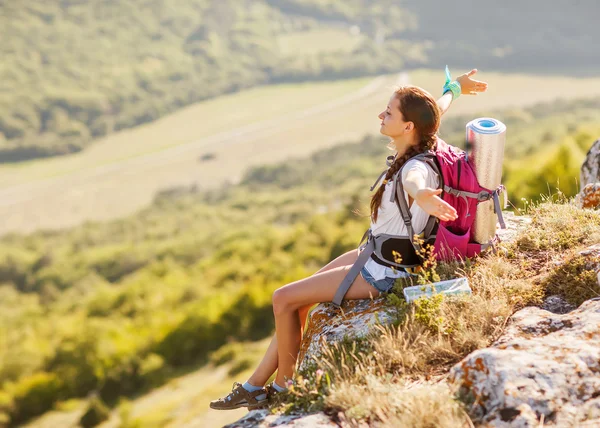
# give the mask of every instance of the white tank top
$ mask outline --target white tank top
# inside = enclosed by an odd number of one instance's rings
[[[386,185],[381,204],[378,211],[378,217],[376,222],[371,221],[370,227],[374,237],[383,233],[397,235],[408,235],[408,230],[400,214],[399,209],[395,202],[390,202],[392,187],[391,179]],[[425,162],[416,159],[412,159],[407,162],[402,171],[402,182],[404,186],[406,177],[410,171],[418,171],[423,177],[427,187],[437,189],[439,185],[439,179],[431,167]],[[379,280],[388,277],[396,278],[410,276],[405,271],[395,270],[393,268],[381,265],[371,258],[369,258],[364,266],[375,280]],[[410,211],[412,215],[412,225],[415,234],[419,234],[424,230],[429,216],[417,203],[413,201]],[[408,204],[408,193],[404,189],[404,196]]]

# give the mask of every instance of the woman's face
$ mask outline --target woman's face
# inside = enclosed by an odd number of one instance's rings
[[[412,126],[408,125],[408,131],[407,128],[407,124],[412,124],[412,122],[405,122],[402,114],[399,109],[399,100],[395,93],[390,99],[385,110],[378,115],[381,121],[380,133],[393,138],[397,138],[409,131]]]

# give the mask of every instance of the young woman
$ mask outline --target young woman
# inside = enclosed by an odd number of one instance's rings
[[[407,231],[396,204],[390,201],[391,178],[406,163],[401,177],[412,214],[414,233],[421,233],[430,214],[444,221],[455,219],[457,214],[455,209],[439,197],[438,180],[434,172],[426,163],[410,158],[429,149],[434,149],[441,116],[449,107],[454,97],[460,94],[473,95],[487,90],[487,83],[470,79],[478,71],[474,69],[455,79],[461,86],[455,86],[454,91],[448,91],[437,101],[427,91],[415,86],[402,86],[393,93],[385,109],[378,116],[381,121],[380,133],[391,138],[388,147],[396,152],[394,160],[387,172],[384,180],[370,202],[372,235],[387,233],[406,236]],[[211,402],[210,408],[222,410],[246,407],[253,409],[265,405],[270,395],[286,390],[286,381],[292,378],[308,310],[318,302],[331,302],[339,285],[358,257],[359,249],[354,249],[338,257],[309,277],[286,285],[276,290],[273,295],[273,310],[275,318],[276,332],[260,364],[250,378],[243,384],[235,382],[231,393],[225,397]],[[407,272],[378,264],[375,260],[369,259],[345,295],[345,299],[362,299],[374,297],[390,291],[396,279],[401,276],[409,276]],[[264,386],[276,369],[277,375],[273,383]]]

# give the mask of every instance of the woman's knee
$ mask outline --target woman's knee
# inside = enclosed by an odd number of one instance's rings
[[[285,288],[286,287],[282,287],[276,290],[275,290],[272,296],[272,301],[273,311],[275,315],[283,314],[284,313],[288,313],[297,309],[293,304],[290,299],[289,294]]]

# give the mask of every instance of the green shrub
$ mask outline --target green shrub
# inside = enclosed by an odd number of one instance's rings
[[[79,421],[80,425],[84,428],[90,428],[94,427],[98,425],[104,421],[108,420],[110,414],[110,410],[102,401],[99,397],[94,397],[90,400],[87,411],[83,414]]]
[[[13,399],[13,408],[11,414],[11,422],[15,423],[20,422],[34,416],[39,415],[52,408],[55,402],[64,395],[63,382],[56,373],[38,372],[19,381],[14,387],[12,391]]]
[[[231,361],[235,359],[244,352],[243,344],[236,342],[234,342],[224,345],[210,355],[210,359],[211,363],[217,366],[224,364]]]
[[[230,376],[234,376],[252,367],[255,363],[254,359],[252,358],[243,358],[236,361],[235,362],[231,367],[228,372],[229,377]]]

